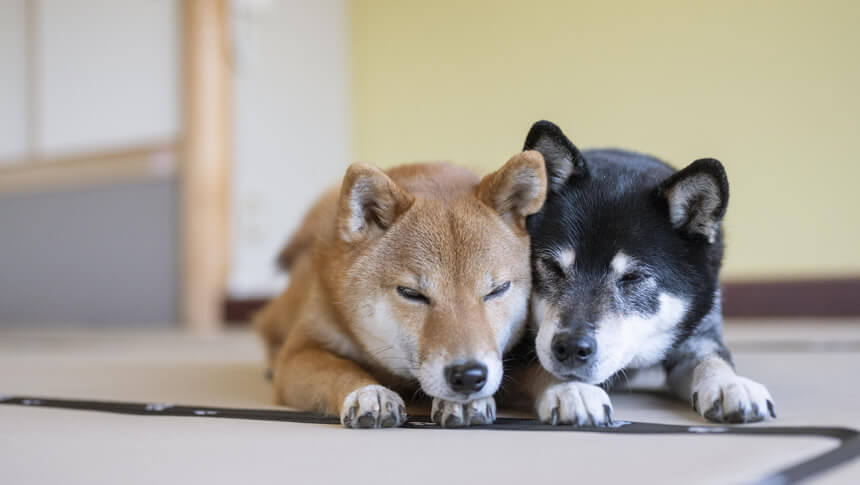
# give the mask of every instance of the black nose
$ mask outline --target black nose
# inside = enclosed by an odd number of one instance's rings
[[[594,353],[596,349],[596,342],[591,336],[574,336],[568,333],[562,333],[554,336],[551,345],[552,352],[557,360],[562,363],[574,364],[579,364],[587,362]]]
[[[445,368],[445,374],[447,382],[453,391],[460,393],[470,393],[480,391],[486,383],[487,377],[487,366],[478,362],[472,361],[461,365],[453,365]]]

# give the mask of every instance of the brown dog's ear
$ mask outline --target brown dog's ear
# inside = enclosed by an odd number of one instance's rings
[[[529,150],[520,153],[511,158],[504,166],[497,171],[484,177],[479,184],[477,193],[480,200],[498,212],[505,220],[519,228],[525,229],[525,218],[530,215],[540,210],[546,197],[547,187],[547,178],[544,160],[540,152]]]
[[[396,219],[410,207],[415,198],[395,184],[384,172],[368,164],[355,163],[348,168],[342,184],[338,208],[338,230],[342,239],[347,242],[356,242],[370,235],[375,231],[385,231],[394,223]]]

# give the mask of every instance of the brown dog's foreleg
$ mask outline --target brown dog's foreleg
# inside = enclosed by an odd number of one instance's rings
[[[326,414],[339,416],[344,426],[354,428],[374,428],[399,426],[405,422],[406,416],[404,401],[397,393],[381,385],[357,364],[318,347],[306,347],[294,350],[285,345],[277,358],[274,375],[275,387],[279,401],[288,406],[300,409],[312,409]]]

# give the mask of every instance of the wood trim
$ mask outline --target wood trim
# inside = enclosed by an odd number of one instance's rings
[[[811,317],[837,318],[842,317],[860,317],[860,278],[847,278],[843,279],[827,279],[780,281],[726,282],[723,286],[724,316],[728,318],[788,318]],[[223,303],[223,314],[226,321],[232,324],[240,325],[247,322],[269,299],[263,298],[254,298],[242,299],[226,298]]]
[[[173,176],[176,170],[178,145],[175,141],[170,141],[120,149],[89,152],[51,158],[42,158],[18,161],[0,166],[0,194],[30,192],[72,188],[152,178],[160,178]]]
[[[180,200],[182,281],[180,319],[188,330],[200,333],[212,332],[221,327],[221,300],[226,287],[227,275],[229,232],[228,216],[229,212],[228,182],[231,150],[231,76],[229,42],[229,10],[227,0],[186,0],[181,2],[182,31],[184,48],[183,57],[183,137],[184,153],[181,174]]]

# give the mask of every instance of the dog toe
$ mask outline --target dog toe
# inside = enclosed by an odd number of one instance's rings
[[[734,376],[715,378],[698,383],[691,399],[694,409],[707,419],[714,422],[738,424],[762,421],[768,417],[775,417],[772,399],[764,386],[752,380],[739,376]],[[712,403],[709,407],[703,410],[700,405],[704,402]]]
[[[462,403],[435,398],[432,405],[431,418],[433,422],[444,427],[458,427],[490,424],[495,421],[496,407],[494,399],[490,398],[479,399],[466,403]]]
[[[350,428],[381,428],[398,426],[404,423],[406,419],[405,407],[401,397],[394,392],[382,386],[376,385],[370,385],[355,390],[347,396],[342,407],[341,421],[344,426]]]
[[[564,382],[549,387],[538,399],[537,410],[539,419],[544,423],[556,425],[562,424],[580,426],[604,426],[611,423],[612,407],[608,396],[604,390],[596,386],[577,382]]]

